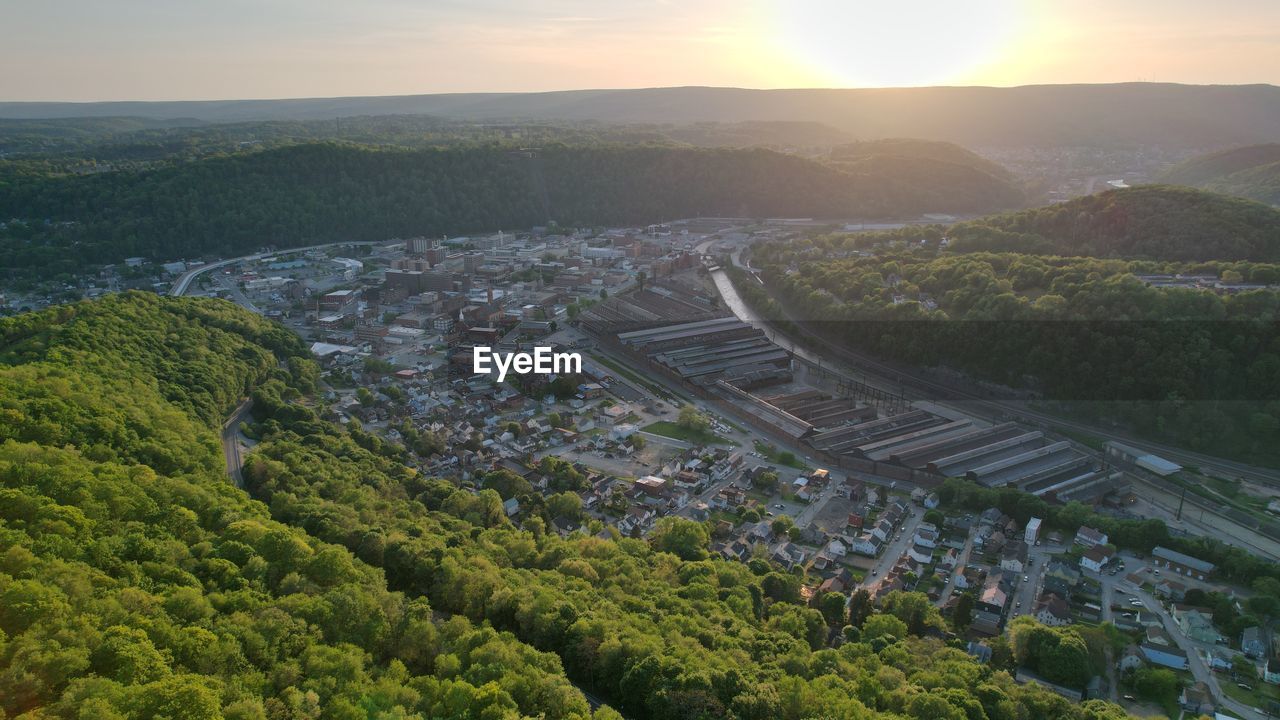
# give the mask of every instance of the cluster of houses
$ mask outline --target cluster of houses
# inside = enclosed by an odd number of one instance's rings
[[[818,528],[811,526],[798,529],[798,542],[792,541],[790,534],[780,535],[774,532],[771,514],[766,510],[759,521],[744,525],[736,537],[730,540],[713,544],[712,550],[726,559],[747,561],[761,551],[772,561],[787,570],[810,566],[819,571],[845,578],[838,583],[841,592],[847,585],[851,575],[838,566],[848,552],[848,546],[837,538],[830,538]],[[751,486],[755,474],[770,471],[766,465],[741,470],[739,480],[720,490],[710,501],[713,508],[759,507],[759,503],[747,495],[745,488]],[[791,486],[805,488],[814,493],[821,493],[832,480],[827,470],[819,469],[803,475]],[[716,535],[727,535],[733,528],[719,527]],[[810,547],[823,547],[822,551],[815,553]]]

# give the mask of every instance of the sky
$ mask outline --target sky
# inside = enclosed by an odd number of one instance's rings
[[[1280,0],[647,0],[0,0],[0,101],[187,100],[618,88],[694,85],[749,87],[872,87],[1157,81],[1205,84],[1280,83]]]

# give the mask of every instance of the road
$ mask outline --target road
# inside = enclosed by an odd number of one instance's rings
[[[1196,641],[1186,637],[1168,612],[1158,600],[1135,586],[1125,578],[1116,582],[1117,588],[1137,597],[1143,603],[1144,609],[1160,618],[1164,629],[1174,641],[1177,646],[1188,655],[1189,668],[1195,680],[1206,683],[1210,690],[1216,703],[1243,718],[1264,718],[1269,717],[1260,710],[1244,704],[1223,693],[1216,674],[1211,671],[1206,663],[1203,653],[1215,647],[1213,644]]]
[[[389,241],[348,241],[293,248],[289,248],[267,253],[259,253],[217,261],[188,270],[179,277],[170,288],[169,295],[174,296],[180,296],[185,295],[191,284],[198,276],[212,270],[241,262],[258,260],[272,256],[323,249],[334,247],[355,246],[368,246],[384,244]]]
[[[243,475],[243,461],[241,439],[239,428],[241,422],[247,418],[252,408],[252,399],[245,399],[236,409],[224,424],[221,433],[221,439],[228,474],[238,488],[244,488]]]
[[[915,508],[909,508],[910,513],[890,541],[883,548],[881,553],[876,559],[872,568],[864,578],[861,585],[869,586],[879,582],[913,543],[913,539],[917,528],[923,520],[923,513]]]

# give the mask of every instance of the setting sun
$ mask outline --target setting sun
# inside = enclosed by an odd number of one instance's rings
[[[905,2],[894,4],[821,0],[814,2],[775,2],[766,14],[769,34],[777,49],[810,75],[796,80],[813,84],[847,87],[898,87],[970,82],[984,70],[1007,59],[1028,14],[1025,4],[1012,0],[978,0],[962,3]]]

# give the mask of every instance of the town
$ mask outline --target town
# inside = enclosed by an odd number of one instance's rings
[[[734,286],[754,277],[740,255],[749,245],[805,231],[804,222],[701,218],[643,227],[571,232],[547,227],[516,233],[317,246],[205,263],[125,263],[128,274],[167,294],[222,297],[279,322],[305,338],[322,367],[328,416],[404,451],[405,463],[474,492],[495,491],[511,523],[549,522],[549,532],[656,540],[685,520],[705,527],[705,552],[793,577],[798,598],[820,608],[837,596],[845,608],[882,601],[895,591],[922,591],[968,640],[968,651],[982,662],[1005,650],[1005,637],[1024,615],[1050,627],[1112,628],[1106,649],[1076,687],[1050,682],[1027,666],[1017,680],[1038,682],[1074,701],[1096,697],[1131,703],[1157,695],[1193,714],[1274,704],[1280,677],[1280,641],[1255,590],[1221,581],[1214,563],[1162,546],[1146,554],[1090,525],[1062,521],[1064,510],[1123,526],[1163,517],[1174,538],[1216,533],[1273,561],[1280,553],[1274,525],[1221,514],[1213,502],[1183,489],[1203,472],[1114,440],[1097,449],[1049,427],[911,397],[903,384],[840,367],[758,321]],[[1004,490],[1019,492],[1021,513],[976,501]],[[228,435],[237,456],[255,444],[252,426],[243,423]],[[1135,688],[1153,684],[1154,670],[1169,670],[1179,681],[1156,693]],[[985,497],[956,491],[961,486],[989,492]],[[114,271],[102,289],[113,289],[121,271]]]
[[[1051,683],[1025,667],[1017,679],[1042,682],[1071,700],[1098,698],[1131,701],[1158,668],[1176,674],[1167,700],[1192,713],[1265,706],[1280,675],[1275,629],[1252,612],[1254,591],[1221,582],[1213,563],[1162,546],[1143,554],[1088,525],[1050,529],[1047,516],[1014,517],[993,505],[978,507],[957,497],[955,482],[988,490],[1015,489],[1041,507],[1076,508],[1121,525],[1161,516],[1176,537],[1219,532],[1274,560],[1278,540],[1268,525],[1214,517],[1212,504],[1179,488],[1198,471],[1120,442],[1108,441],[1101,452],[1043,426],[971,415],[944,404],[910,399],[900,385],[845,373],[753,322],[730,278],[743,247],[798,231],[795,220],[752,225],[736,219],[696,219],[646,227],[570,233],[547,227],[519,233],[315,247],[200,265],[168,265],[162,292],[223,297],[283,323],[309,340],[323,366],[331,417],[405,449],[412,465],[477,492],[494,489],[514,524],[543,515],[556,533],[654,539],[679,520],[708,527],[707,551],[734,561],[777,568],[795,578],[797,593],[816,606],[836,593],[847,607],[903,590],[923,592],[969,639],[969,653],[988,661],[1016,619],[1027,615],[1050,627],[1112,628],[1120,634],[1077,687]],[[578,372],[476,374],[496,353],[536,353],[581,354]],[[252,430],[246,425],[233,441],[252,448]]]

